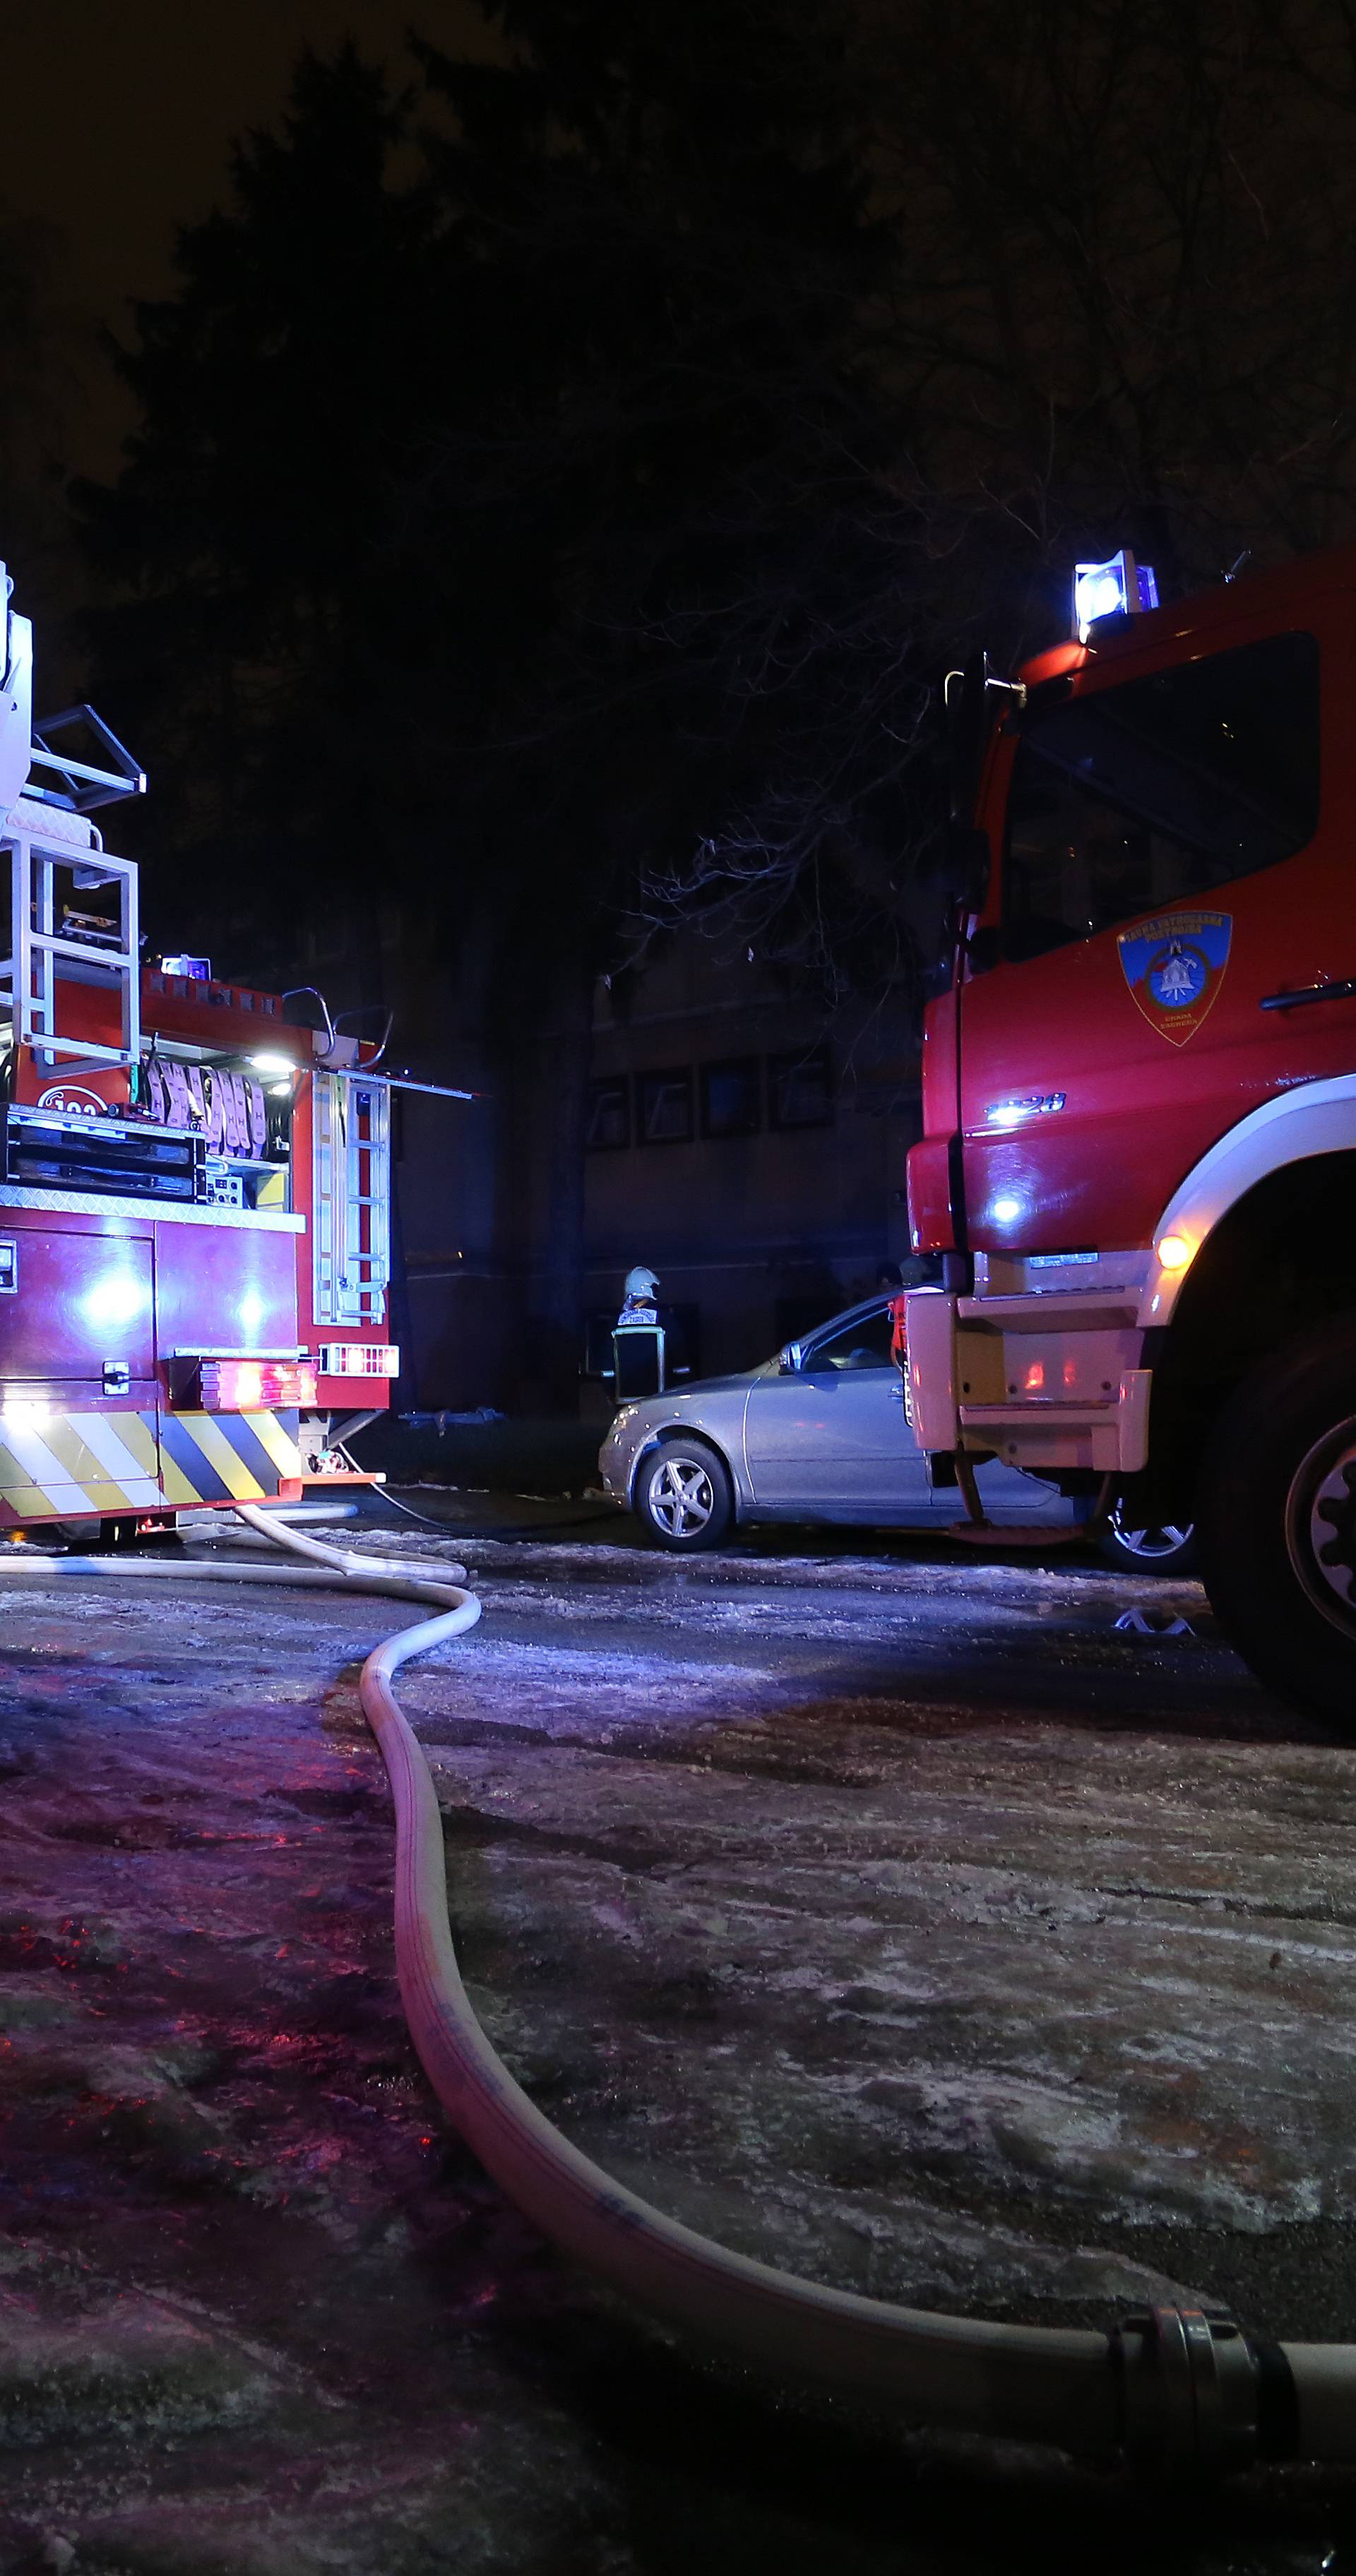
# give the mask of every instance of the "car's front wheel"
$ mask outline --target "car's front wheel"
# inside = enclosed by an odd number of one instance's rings
[[[1146,1524],[1120,1501],[1114,1506],[1101,1542],[1102,1553],[1112,1564],[1124,1570],[1163,1575],[1187,1575],[1194,1571],[1197,1554],[1194,1524]]]
[[[699,1440],[678,1438],[664,1442],[641,1466],[634,1494],[636,1512],[650,1537],[659,1545],[678,1552],[695,1552],[718,1545],[734,1520],[734,1493],[728,1470],[715,1451]]]

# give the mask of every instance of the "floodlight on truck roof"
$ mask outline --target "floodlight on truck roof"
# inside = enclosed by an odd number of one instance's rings
[[[1138,563],[1132,551],[1123,548],[1103,563],[1082,563],[1075,565],[1073,602],[1075,626],[1079,642],[1086,643],[1094,626],[1106,617],[1133,614],[1159,606],[1156,576],[1151,566]]]

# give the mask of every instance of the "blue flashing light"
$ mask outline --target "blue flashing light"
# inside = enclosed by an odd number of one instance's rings
[[[164,955],[159,962],[164,973],[187,980],[211,981],[211,963],[209,958],[185,955]]]
[[[1074,584],[1074,619],[1079,642],[1087,642],[1093,624],[1106,616],[1138,613],[1159,606],[1158,588],[1153,567],[1137,564],[1133,553],[1123,548],[1106,563],[1076,565]]]

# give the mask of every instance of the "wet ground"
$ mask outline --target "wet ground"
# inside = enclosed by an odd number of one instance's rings
[[[1356,1752],[1267,1699],[1217,1639],[1201,1594],[1065,1559],[982,1567],[944,1547],[806,1535],[674,1567],[580,1506],[499,1508],[467,1496],[436,1507],[471,1528],[483,1625],[402,1678],[445,1811],[454,1926],[482,2017],[515,2070],[570,2136],[663,2207],[753,2253],[875,2294],[999,2315],[1100,2323],[1147,2298],[1189,2295],[1273,2334],[1355,2339]],[[408,2046],[391,1972],[389,1802],[353,1687],[361,1655],[405,1615],[395,1604],[201,1586],[56,1587],[35,1575],[0,1602],[0,2567],[177,2576],[434,2576],[434,2571],[950,2576],[1061,2565],[1264,2576],[1356,2568],[1356,2494],[1347,2482],[1271,2471],[1198,2508],[1140,2500],[1102,2466],[936,2438],[754,2381],[662,2336],[547,2253],[446,2133]],[[406,1522],[352,1543],[437,1560],[448,1543]]]

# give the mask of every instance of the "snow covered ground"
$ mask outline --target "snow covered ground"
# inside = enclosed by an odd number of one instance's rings
[[[474,1543],[482,1627],[402,1677],[445,1809],[454,1928],[483,2017],[513,2067],[570,2135],[661,2205],[755,2254],[884,2296],[1074,2322],[1186,2292],[1272,2333],[1355,2338],[1356,1753],[1267,1700],[1217,1640],[1201,1594],[1070,1563],[981,1566],[942,1552],[746,1553],[691,1564],[564,1537]],[[433,2111],[400,2022],[389,1953],[390,1834],[384,1779],[355,1704],[356,1663],[401,1612],[371,1600],[143,1585],[58,1591],[35,1578],[0,1602],[0,2566],[173,2576],[422,2576],[435,2569],[943,2576],[1081,2562],[1217,2576],[1344,2566],[1352,2502],[1306,2474],[1258,2477],[1214,2509],[1162,2520],[1100,2471],[928,2439],[713,2368],[569,2274],[503,2206]],[[412,1527],[344,1541],[432,1564],[453,1544]]]

